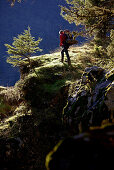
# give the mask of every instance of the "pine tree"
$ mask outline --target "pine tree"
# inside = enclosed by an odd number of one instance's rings
[[[15,6],[14,5],[16,1],[16,0],[9,0],[7,0],[11,2],[11,6]],[[21,0],[17,0],[17,1],[17,2],[21,2]]]
[[[28,62],[30,67],[31,67],[31,63],[30,56],[31,58],[32,54],[38,52],[36,51],[41,51],[43,50],[38,47],[38,46],[40,42],[43,39],[39,38],[38,38],[37,42],[34,37],[33,38],[30,32],[30,28],[29,26],[27,30],[24,30],[24,33],[20,34],[17,38],[15,37],[12,39],[14,40],[12,44],[13,45],[5,44],[5,46],[6,46],[8,50],[7,52],[10,56],[7,58],[7,62],[13,65],[13,66],[17,66],[21,67],[24,63],[24,59],[27,59]]]
[[[78,26],[79,25],[84,25],[85,27],[85,32],[83,32],[84,36],[86,34],[93,35],[102,39],[105,39],[107,34],[113,27],[114,19],[113,21],[114,15],[114,8],[113,10],[114,5],[114,1],[112,0],[65,0],[67,3],[67,7],[63,6],[59,6],[61,7],[61,14],[65,20],[66,19],[69,23],[74,23]]]

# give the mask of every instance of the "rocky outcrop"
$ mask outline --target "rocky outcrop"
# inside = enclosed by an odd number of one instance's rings
[[[82,76],[81,80],[76,84],[75,83],[75,88],[71,91],[73,91],[69,97],[68,101],[68,105],[64,108],[64,114],[63,119],[65,123],[75,127],[80,127],[82,131],[87,129],[91,126],[99,126],[102,124],[103,120],[108,120],[109,122],[113,121],[114,107],[114,99],[113,101],[114,95],[114,88],[113,84],[114,78],[114,70],[109,71],[111,72],[105,73],[107,72],[103,69],[95,66],[90,68],[86,68],[84,73]]]
[[[78,169],[82,170],[84,169],[93,170],[98,170],[105,169],[103,170],[111,169],[113,165],[114,139],[114,109],[114,69],[107,73],[104,69],[94,66],[96,67],[86,68],[84,73],[81,79],[76,84],[71,86],[70,90],[70,94],[68,100],[68,104],[64,107],[63,116],[63,121],[66,126],[71,130],[72,134],[78,133],[78,135],[60,141],[46,157],[46,166],[47,170],[69,170]],[[106,124],[102,122],[105,120],[107,120]],[[83,131],[84,132],[79,134],[79,131]]]
[[[82,170],[86,169],[91,170],[102,170],[100,169],[107,170],[107,169],[111,170],[113,166],[113,162],[114,144],[114,126],[109,126],[111,127],[106,127],[103,129],[98,129],[89,131],[85,133],[80,134],[73,137],[71,137],[59,142],[47,156],[46,159],[46,166],[47,170],[73,170],[78,169]]]
[[[105,103],[110,111],[111,111],[113,115],[114,113],[114,69],[112,70],[108,73],[107,73],[106,77],[108,77],[106,78],[112,81],[112,82],[108,88],[106,95],[106,98]]]

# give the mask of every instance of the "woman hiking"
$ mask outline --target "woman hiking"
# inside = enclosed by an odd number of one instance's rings
[[[60,39],[60,46],[62,47],[61,56],[61,62],[64,62],[64,52],[66,54],[67,58],[68,65],[71,65],[71,63],[68,51],[69,45],[67,42],[68,37],[66,33],[65,35],[65,32],[62,30],[59,31]]]

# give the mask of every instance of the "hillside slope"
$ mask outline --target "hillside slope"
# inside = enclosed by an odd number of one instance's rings
[[[0,133],[0,146],[1,150],[0,154],[1,160],[0,164],[2,169],[36,169],[45,170],[45,158],[47,154],[51,149],[59,140],[71,135],[78,133],[77,129],[73,129],[66,125],[63,121],[63,111],[66,108],[69,96],[73,91],[73,85],[79,84],[83,73],[86,67],[99,66],[103,66],[107,69],[107,63],[110,64],[110,68],[113,67],[110,63],[110,59],[99,58],[95,52],[93,46],[89,44],[84,45],[79,47],[73,46],[69,49],[69,53],[71,58],[71,66],[68,66],[67,62],[61,63],[60,53],[60,49],[50,54],[43,55],[39,56],[35,56],[31,58],[32,66],[32,70],[26,61],[20,71],[21,75],[21,79],[16,83],[14,87],[0,88],[0,114],[1,118]],[[66,61],[66,55],[65,58]]]

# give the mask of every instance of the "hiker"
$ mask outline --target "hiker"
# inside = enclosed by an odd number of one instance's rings
[[[61,56],[61,62],[65,61],[64,60],[64,51],[67,57],[67,61],[69,66],[71,63],[68,51],[69,45],[67,42],[68,37],[66,33],[65,35],[65,32],[62,30],[59,31],[60,39],[60,46],[62,47]]]

